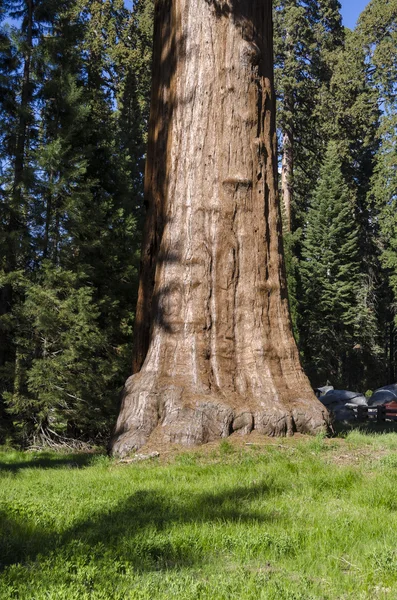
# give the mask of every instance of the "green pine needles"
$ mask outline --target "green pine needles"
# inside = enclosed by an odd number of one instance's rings
[[[0,3],[0,440],[27,445],[34,439],[56,436],[103,441],[108,436],[118,409],[120,391],[130,366],[144,208],[143,185],[151,80],[153,0],[135,0],[129,4],[121,0],[67,0],[55,3],[49,0],[7,0]],[[397,380],[397,0],[370,0],[353,32],[343,28],[339,0],[274,0],[275,62],[282,199],[284,203],[284,239],[292,320],[303,362],[312,382],[365,391]]]
[[[131,12],[121,0],[80,2],[72,0],[56,4],[43,0],[33,3],[8,0],[2,14],[13,21],[2,28],[0,40],[0,87],[4,92],[0,101],[0,217],[0,436],[26,445],[41,436],[63,436],[85,440],[106,440],[114,421],[125,376],[130,370],[132,334],[137,288],[143,202],[143,174],[150,87],[152,0],[136,2]]]
[[[300,318],[305,355],[312,369],[321,380],[332,378],[340,381],[349,370],[348,361],[356,342],[355,324],[357,319],[358,299],[360,284],[360,268],[358,230],[356,223],[354,198],[350,192],[344,180],[337,144],[330,141],[308,213],[300,267],[302,286],[304,293],[303,310]]]

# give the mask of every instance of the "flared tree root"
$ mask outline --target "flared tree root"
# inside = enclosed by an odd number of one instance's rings
[[[135,452],[155,438],[157,443],[180,444],[186,446],[197,446],[227,437],[236,432],[244,436],[254,430],[266,436],[292,436],[295,432],[309,434],[327,433],[330,429],[329,414],[321,404],[310,399],[298,398],[283,402],[277,398],[264,396],[260,401],[239,397],[234,394],[226,396],[220,392],[200,394],[178,382],[170,382],[169,377],[162,380],[156,380],[155,387],[148,375],[140,373],[131,377],[126,384],[120,413],[110,445],[111,453],[122,456]]]

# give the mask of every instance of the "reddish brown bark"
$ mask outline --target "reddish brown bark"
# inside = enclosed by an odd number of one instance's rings
[[[156,7],[154,77],[146,181],[147,219],[135,337],[135,370],[141,369],[128,380],[112,444],[113,452],[124,454],[143,446],[154,432],[165,441],[197,444],[224,437],[236,430],[245,433],[254,429],[269,435],[284,435],[295,431],[316,432],[327,428],[327,415],[316,399],[301,368],[291,329],[282,252],[280,206],[277,191],[277,172],[272,43],[272,4],[270,0],[159,0]]]

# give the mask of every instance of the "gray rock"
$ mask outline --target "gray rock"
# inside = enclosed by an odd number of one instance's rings
[[[325,395],[329,392],[335,389],[334,388],[333,386],[324,386],[315,389],[315,392],[318,398]]]
[[[344,390],[334,390],[336,389],[329,391],[326,395],[330,397],[332,397],[331,396],[340,400],[341,401],[349,401],[356,397],[361,396],[363,395],[359,392]]]
[[[319,397],[319,401],[325,406],[329,409],[330,409],[335,406],[344,406],[345,402],[333,396],[328,396],[328,394]]]
[[[363,395],[359,395],[361,396],[357,396],[349,400],[349,403],[353,404],[357,406],[368,406],[368,402],[365,396]]]
[[[353,392],[345,390],[331,390],[324,395],[320,396],[319,400],[328,408],[334,406],[347,404],[345,403],[350,402],[360,405],[366,405],[366,400],[364,396],[358,392]]]
[[[394,395],[397,400],[397,383],[393,384],[391,384],[389,385],[383,386],[375,391],[374,393],[376,393],[379,391],[388,391],[394,394]]]
[[[338,407],[337,407],[331,411],[334,421],[348,423],[354,422],[356,419],[356,415],[354,410],[350,409],[343,405]]]
[[[396,395],[389,389],[382,388],[374,392],[374,393],[368,401],[368,406],[381,406],[393,401],[397,399]]]

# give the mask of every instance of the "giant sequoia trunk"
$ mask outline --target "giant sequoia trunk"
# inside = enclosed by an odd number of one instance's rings
[[[128,380],[112,443],[113,452],[124,454],[143,446],[154,433],[156,440],[197,444],[228,436],[233,431],[247,433],[253,429],[269,435],[324,431],[328,417],[314,395],[300,365],[297,349],[291,331],[282,252],[280,209],[278,197],[272,53],[272,0],[157,0],[155,22],[154,77],[146,177],[147,218],[135,337],[134,375]]]

